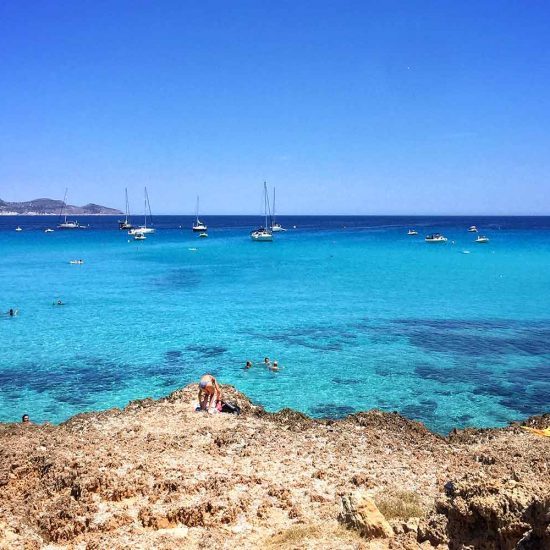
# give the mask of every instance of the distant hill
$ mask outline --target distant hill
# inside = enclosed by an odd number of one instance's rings
[[[0,215],[59,215],[64,201],[45,198],[40,198],[25,202],[7,202],[0,199]],[[64,211],[68,215],[74,216],[75,215],[119,215],[123,213],[119,210],[91,203],[82,206],[66,205]]]

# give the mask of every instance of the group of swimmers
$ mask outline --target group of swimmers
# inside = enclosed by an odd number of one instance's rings
[[[270,357],[265,357],[263,363],[264,366],[268,369],[272,371],[279,371],[280,369],[278,365],[278,361],[276,360],[275,359],[272,363],[269,358]],[[250,360],[246,361],[245,369],[248,369],[252,368],[253,364]]]
[[[19,311],[18,309],[10,308],[5,314],[11,317],[14,317],[18,315]],[[56,306],[60,306],[65,305],[63,301],[60,299],[56,300],[58,301],[54,301],[52,305]]]

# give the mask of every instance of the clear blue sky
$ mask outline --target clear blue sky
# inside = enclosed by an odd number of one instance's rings
[[[141,208],[142,187],[147,184],[154,213],[192,213],[197,192],[203,213],[258,213],[261,209],[261,187],[264,179],[277,188],[279,213],[550,214],[550,4],[542,1],[458,1],[234,0],[77,1],[5,0],[0,4],[0,197],[8,201],[43,197],[62,198],[66,186],[71,204],[94,202],[123,208],[125,185],[135,209]]]

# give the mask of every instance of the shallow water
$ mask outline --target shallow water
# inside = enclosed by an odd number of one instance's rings
[[[0,421],[14,421],[27,411],[34,421],[61,421],[78,412],[120,406],[135,398],[163,395],[198,378],[204,371],[216,374],[223,383],[230,383],[270,410],[291,407],[315,416],[339,416],[373,407],[399,411],[441,432],[461,426],[494,426],[550,409],[550,218],[282,217],[283,226],[297,228],[276,236],[274,243],[253,243],[247,235],[259,220],[251,217],[209,217],[209,239],[201,239],[190,231],[190,217],[157,217],[157,233],[142,242],[128,241],[128,236],[116,228],[115,218],[89,218],[90,230],[43,233],[58,220],[51,217],[1,218],[0,309],[19,308],[18,316],[0,318]],[[475,223],[492,241],[485,245],[476,244],[466,228]],[[447,244],[424,244],[423,234],[441,230],[450,240]],[[283,368],[279,373],[267,372],[260,364],[265,355],[278,359]],[[406,236],[409,226],[419,229],[419,237]],[[256,364],[249,372],[242,369],[247,358]],[[84,265],[69,265],[70,259],[84,258]],[[51,305],[60,297],[64,306]]]

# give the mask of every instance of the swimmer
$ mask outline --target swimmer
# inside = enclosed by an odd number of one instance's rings
[[[265,357],[264,360],[264,364],[267,368],[271,368],[271,363],[269,357]]]
[[[278,366],[278,361],[275,360],[270,367],[269,367],[271,371],[278,371],[280,370]]]
[[[247,369],[250,369],[253,365],[251,361],[247,360],[246,363],[245,367],[243,368]]]
[[[22,423],[26,425],[29,425],[30,423],[30,419],[28,414],[23,414],[22,417]]]
[[[62,300],[58,299],[57,301],[52,304],[55,305],[60,306],[65,305],[63,301],[62,303]]]
[[[215,413],[221,409],[221,390],[215,378],[211,374],[206,374],[201,377],[199,384],[198,400],[199,402],[199,409],[208,411],[210,413]]]
[[[5,313],[11,317],[12,317],[16,316],[18,314],[18,310],[16,309],[10,308],[8,312]]]

